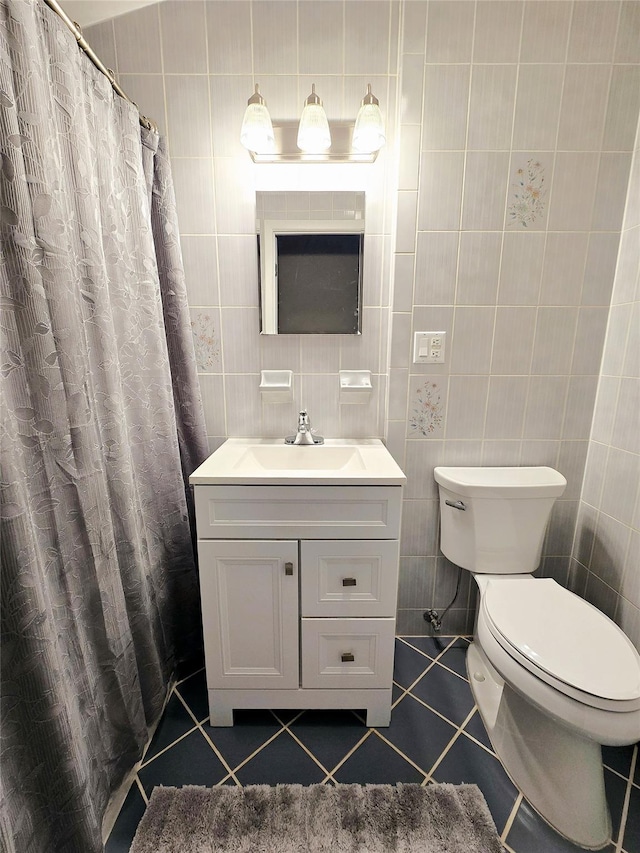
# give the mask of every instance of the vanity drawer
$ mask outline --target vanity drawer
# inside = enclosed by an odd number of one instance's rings
[[[390,617],[395,615],[396,608],[399,553],[399,540],[306,540],[301,542],[301,616],[309,617]]]
[[[399,535],[402,486],[255,486],[197,485],[195,489],[196,520],[199,539],[223,538],[356,539],[397,539]]]
[[[392,684],[395,618],[371,619],[323,619],[303,618],[301,622],[302,666],[302,688],[386,688]]]

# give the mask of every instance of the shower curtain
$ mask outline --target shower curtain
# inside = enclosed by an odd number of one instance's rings
[[[0,172],[1,400],[0,429],[2,704],[0,756],[0,850],[10,853],[91,853],[102,850],[101,820],[110,795],[139,758],[178,665],[201,655],[198,588],[189,518],[187,474],[208,455],[187,308],[170,171],[162,140],[140,127],[137,108],[116,95],[107,80],[80,51],[65,24],[40,0],[0,0]]]

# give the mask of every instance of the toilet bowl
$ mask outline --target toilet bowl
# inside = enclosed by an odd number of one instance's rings
[[[472,572],[479,591],[474,637],[467,654],[467,667],[472,690],[493,746],[508,774],[534,808],[561,834],[587,849],[598,849],[608,844],[611,828],[604,787],[601,745],[628,745],[640,739],[640,656],[624,633],[606,615],[549,578],[535,578],[530,574],[538,565],[551,508],[566,486],[565,478],[551,468],[436,468],[434,474],[440,493],[442,552],[455,564]]]

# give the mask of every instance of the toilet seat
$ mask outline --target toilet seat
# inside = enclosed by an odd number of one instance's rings
[[[548,578],[504,577],[488,579],[481,600],[481,613],[491,634],[507,654],[537,677],[556,689],[588,706],[605,710],[626,712],[640,709],[640,657],[626,635],[606,616],[587,602]]]

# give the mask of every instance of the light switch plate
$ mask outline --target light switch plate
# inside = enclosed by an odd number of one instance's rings
[[[413,364],[443,364],[445,361],[446,331],[430,331],[428,332],[415,332],[414,337]]]

